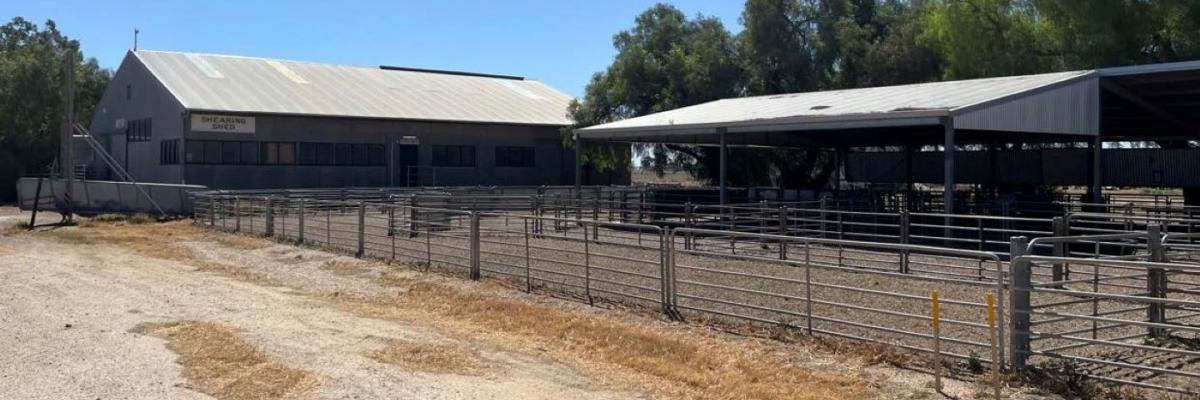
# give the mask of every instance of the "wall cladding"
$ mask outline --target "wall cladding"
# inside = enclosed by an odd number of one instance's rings
[[[956,154],[956,179],[959,183],[974,184],[987,184],[994,178],[999,184],[1025,184],[1059,186],[1087,184],[1090,162],[1087,149],[1053,149],[1028,151],[996,151],[994,170],[988,152],[979,151],[961,151]],[[1102,183],[1107,186],[1184,187],[1200,186],[1200,149],[1105,149],[1101,155],[1101,171]],[[853,182],[894,183],[906,183],[906,158],[903,152],[864,152],[848,154],[847,163],[847,179]],[[943,154],[939,152],[916,152],[912,158],[912,172],[914,183],[943,183]]]

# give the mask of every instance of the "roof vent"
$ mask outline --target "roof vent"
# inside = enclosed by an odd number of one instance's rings
[[[826,109],[831,108],[831,106],[825,105],[817,105],[819,106],[814,106],[809,109],[812,110],[822,110]]]
[[[524,80],[526,78],[519,76],[479,73],[473,72],[446,70],[427,69],[393,66],[382,65],[378,67],[383,70],[428,73],[448,75],[465,76],[517,80]]]

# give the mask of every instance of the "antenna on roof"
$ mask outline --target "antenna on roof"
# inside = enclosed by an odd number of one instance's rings
[[[138,35],[140,32],[135,26],[134,33],[134,38],[133,51],[137,52],[138,46]]]

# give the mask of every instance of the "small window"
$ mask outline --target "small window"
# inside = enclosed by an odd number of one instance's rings
[[[495,165],[498,167],[535,167],[534,147],[506,146],[499,146],[495,148]]]
[[[216,141],[206,141],[203,146],[204,148],[204,155],[203,162],[207,164],[218,164],[222,162],[221,155],[221,143]]]
[[[243,142],[239,142],[241,148],[240,157],[240,164],[259,164],[259,154],[258,143],[250,141],[245,141]]]
[[[335,165],[334,145],[330,143],[321,143],[316,145],[316,164],[321,165]]]
[[[279,143],[278,146],[279,155],[278,156],[279,164],[295,164],[296,160],[295,145],[294,143]]]
[[[191,164],[203,164],[204,162],[203,156],[204,148],[204,141],[188,141],[186,144],[185,162]]]
[[[229,141],[225,142],[221,142],[221,163],[228,164],[236,164],[241,163],[240,151],[241,149],[240,143],[236,142]]]
[[[132,86],[131,84],[127,84],[125,88],[125,97],[127,101],[132,99]]]
[[[369,165],[381,166],[386,165],[385,149],[383,145],[371,145],[369,148]]]
[[[152,128],[151,119],[147,118],[140,119],[129,120],[126,125],[126,137],[128,142],[138,142],[149,141],[152,136]]]
[[[179,163],[179,154],[178,156],[179,142],[178,138],[173,140],[165,140],[160,142],[160,164],[165,165],[173,165]]]
[[[457,146],[433,145],[433,165],[447,167],[475,167],[475,150],[474,146]]]
[[[358,166],[365,165],[369,165],[369,145],[361,144],[354,144],[353,147],[353,164]]]
[[[313,165],[317,164],[317,143],[298,143],[297,164],[304,165]]]
[[[353,146],[348,144],[336,144],[336,152],[335,165],[352,165]]]

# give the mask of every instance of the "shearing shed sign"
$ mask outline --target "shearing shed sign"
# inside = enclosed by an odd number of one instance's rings
[[[225,115],[194,114],[191,117],[191,130],[195,132],[214,132],[237,133],[255,133],[255,117]]]

